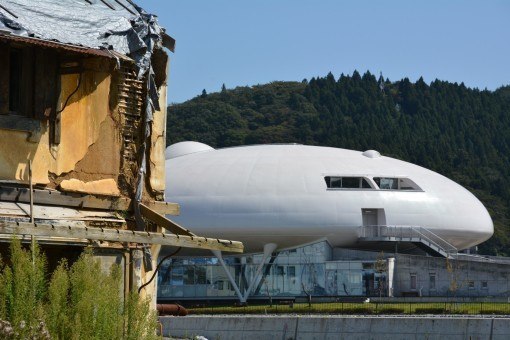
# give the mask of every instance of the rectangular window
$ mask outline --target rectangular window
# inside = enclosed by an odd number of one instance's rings
[[[342,177],[342,188],[360,188],[360,178],[358,177]]]
[[[410,277],[410,289],[412,290],[416,290],[417,288],[417,275],[415,274],[411,274]]]
[[[351,176],[343,177],[331,176],[327,176],[324,178],[328,189],[329,188],[340,189],[360,189],[358,188],[367,189],[372,189],[372,187],[366,179],[362,177],[349,177]]]
[[[488,282],[486,281],[482,281],[481,284],[481,288],[484,289],[488,289]]]
[[[289,278],[294,278],[295,276],[295,266],[289,266],[287,269],[287,274]]]
[[[468,281],[468,287],[469,289],[473,289],[475,288],[475,284],[474,281]]]
[[[435,273],[431,273],[429,277],[429,289],[431,290],[435,290],[436,288],[436,275]]]
[[[284,269],[284,267],[282,266],[277,266],[276,269],[276,274],[279,275],[283,275],[285,274]]]
[[[374,180],[381,190],[397,190],[398,188],[398,180],[399,179],[395,178],[394,178],[374,177]]]
[[[419,191],[423,191],[415,182],[408,178],[398,178],[378,177],[374,177],[373,179],[381,190],[396,190]]]

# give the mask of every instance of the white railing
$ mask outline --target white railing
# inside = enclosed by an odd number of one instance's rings
[[[418,238],[436,246],[438,249],[442,249],[446,254],[455,254],[459,251],[453,245],[428,229],[418,226],[390,225],[369,225],[369,226],[360,226],[360,233],[359,237],[363,237],[380,238],[378,237],[399,239],[414,238]]]

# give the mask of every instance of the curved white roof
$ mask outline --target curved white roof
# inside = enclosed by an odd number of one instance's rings
[[[215,150],[208,145],[199,142],[189,141],[184,141],[186,142],[181,142],[173,144],[167,147],[165,151],[165,158],[166,160],[194,153],[206,151]]]
[[[262,145],[203,150],[167,160],[166,169],[168,173],[166,195],[167,200],[181,203],[181,216],[175,218],[178,222],[204,236],[228,238],[243,241],[247,250],[259,248],[265,243],[271,242],[278,243],[280,248],[301,244],[325,238],[333,245],[349,245],[357,240],[358,227],[362,225],[362,209],[378,209],[385,212],[378,224],[422,226],[433,231],[461,249],[482,242],[493,234],[492,220],[484,206],[467,190],[442,175],[413,164],[384,156],[373,150],[364,152],[335,148],[291,144],[287,145]],[[365,177],[375,189],[328,189],[325,180],[325,176]],[[408,191],[400,190],[379,190],[373,179],[379,177],[410,178],[421,190]]]

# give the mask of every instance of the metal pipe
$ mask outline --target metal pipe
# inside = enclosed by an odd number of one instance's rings
[[[34,224],[33,207],[33,191],[32,172],[32,162],[30,159],[28,165],[29,178],[30,202],[30,223]]]

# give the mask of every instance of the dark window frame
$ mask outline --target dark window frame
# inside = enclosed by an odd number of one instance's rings
[[[59,74],[57,64],[58,54],[56,50],[43,48],[26,44],[10,43],[0,43],[0,67],[4,74],[0,78],[0,123],[0,129],[30,132],[28,141],[37,142],[42,131],[42,121],[50,119],[56,110],[59,88]],[[12,61],[16,59],[16,64]]]
[[[368,178],[361,176],[323,176],[326,184],[327,190],[375,190]],[[353,179],[358,179],[358,187],[349,186],[345,187],[343,183],[344,179],[349,179],[349,181]],[[340,183],[339,187],[337,183]]]

